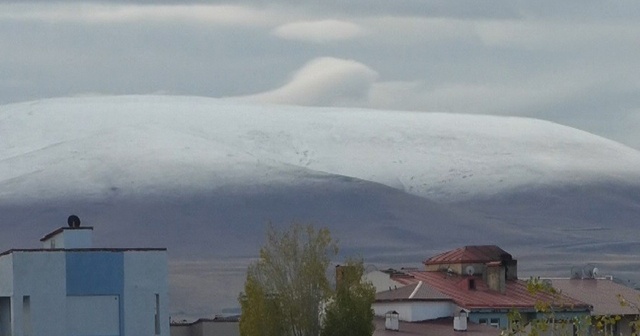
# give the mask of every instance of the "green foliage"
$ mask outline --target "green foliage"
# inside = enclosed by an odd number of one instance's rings
[[[529,293],[538,297],[534,306],[536,313],[534,318],[528,318],[516,310],[511,311],[508,316],[509,322],[509,329],[501,331],[501,335],[508,336],[526,336],[555,335],[559,336],[588,335],[589,330],[592,322],[590,316],[586,316],[583,318],[576,317],[568,319],[563,319],[558,317],[557,311],[567,307],[561,299],[561,292],[552,287],[550,283],[542,280],[538,277],[531,277],[527,283],[527,289]]]
[[[276,297],[265,292],[265,289],[261,286],[257,277],[258,275],[254,264],[248,270],[244,293],[240,296],[240,300],[242,312],[242,318],[240,322],[240,331],[241,335],[279,336],[284,334],[284,328],[281,309],[279,307],[279,302]]]
[[[319,336],[321,329],[321,305],[333,294],[326,272],[332,257],[336,255],[338,250],[327,229],[316,230],[313,226],[294,223],[287,230],[280,232],[270,225],[267,234],[266,244],[261,248],[259,260],[249,267],[244,293],[240,297],[242,312],[240,323],[240,331],[242,336]]]
[[[328,305],[325,314],[324,326],[321,336],[333,336],[337,335],[346,336],[368,336],[372,335],[375,328],[373,324],[374,312],[371,307],[375,299],[375,287],[370,283],[361,281],[364,271],[364,267],[362,261],[351,261],[336,271],[341,273],[338,277],[340,280],[336,285],[336,293]]]
[[[531,294],[547,294],[551,299],[543,300],[539,300],[535,306],[537,312],[542,314],[544,317],[529,321],[525,320],[519,311],[513,311],[509,313],[510,328],[503,331],[501,335],[535,336],[542,335],[570,335],[585,336],[589,335],[616,336],[620,334],[615,333],[615,327],[622,317],[618,315],[610,315],[588,316],[581,318],[577,318],[561,320],[556,318],[556,310],[564,306],[556,301],[560,297],[561,293],[554,288],[548,283],[542,281],[538,278],[531,278],[528,282],[527,286],[528,290]],[[639,313],[634,321],[630,322],[630,326],[632,330],[640,330],[640,322],[637,317],[640,316],[640,307],[639,307],[619,294],[617,296],[621,306],[634,308]],[[640,336],[640,333],[633,331],[630,336]]]

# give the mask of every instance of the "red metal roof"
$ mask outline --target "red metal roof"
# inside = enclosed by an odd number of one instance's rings
[[[588,304],[561,294],[555,301],[551,294],[541,293],[533,294],[528,291],[526,282],[521,280],[510,280],[506,281],[506,290],[504,294],[490,289],[480,276],[473,277],[475,280],[475,290],[469,290],[466,284],[468,276],[463,276],[441,272],[415,271],[409,273],[414,278],[399,277],[393,279],[403,284],[411,284],[420,281],[422,281],[438,291],[450,297],[460,306],[469,309],[511,309],[515,308],[522,309],[534,309],[537,302],[541,301],[548,302],[556,302],[556,307],[562,307],[568,310],[582,311],[591,308]]]
[[[479,246],[466,246],[442,253],[428,259],[424,263],[425,265],[436,264],[472,263],[483,263],[495,261],[512,260],[512,255],[495,245],[481,245]]]
[[[564,294],[579,300],[592,304],[594,308],[591,315],[637,315],[638,311],[634,306],[640,306],[640,291],[625,286],[608,279],[551,279],[552,286],[560,291]],[[622,305],[617,295],[620,295],[631,304],[629,305]]]

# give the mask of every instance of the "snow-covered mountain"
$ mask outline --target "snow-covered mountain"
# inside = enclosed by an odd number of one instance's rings
[[[204,314],[234,305],[247,261],[258,253],[267,221],[281,226],[297,220],[328,226],[340,241],[344,255],[360,254],[370,263],[416,264],[431,254],[462,245],[497,243],[521,260],[521,270],[562,270],[575,263],[595,262],[631,276],[638,272],[636,226],[640,217],[640,152],[592,134],[540,120],[487,116],[349,109],[245,105],[234,101],[189,97],[129,96],[56,99],[0,106],[0,220],[4,233],[0,238],[0,249],[37,246],[39,236],[64,224],[69,213],[77,213],[87,225],[95,226],[96,244],[110,246],[167,246],[171,252],[173,314]]]

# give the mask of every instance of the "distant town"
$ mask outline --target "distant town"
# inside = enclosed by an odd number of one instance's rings
[[[640,292],[617,282],[612,276],[601,274],[597,268],[585,267],[572,269],[572,276],[522,279],[518,277],[518,260],[496,245],[468,245],[425,258],[422,269],[414,268],[371,270],[363,275],[361,281],[374,286],[376,294],[371,307],[375,315],[373,335],[474,335],[501,335],[504,331],[521,327],[519,335],[524,335],[536,321],[553,321],[555,330],[577,335],[633,335],[640,311]],[[102,248],[93,246],[93,227],[80,226],[80,218],[74,215],[68,218],[68,226],[55,229],[41,239],[42,248],[32,249],[13,248],[0,254],[0,335],[81,335],[92,336],[115,335],[228,336],[240,335],[239,322],[243,316],[206,316],[192,321],[171,319],[168,308],[167,251],[163,248]],[[337,265],[335,284],[339,285],[345,266]],[[590,321],[581,326],[577,321]]]

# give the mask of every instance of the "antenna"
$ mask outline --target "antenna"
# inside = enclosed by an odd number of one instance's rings
[[[472,265],[468,265],[465,269],[466,274],[469,276],[473,276],[475,273],[475,269]]]
[[[72,214],[72,215],[69,216],[67,222],[69,227],[72,228],[79,228],[81,223],[81,222],[78,216]]]

